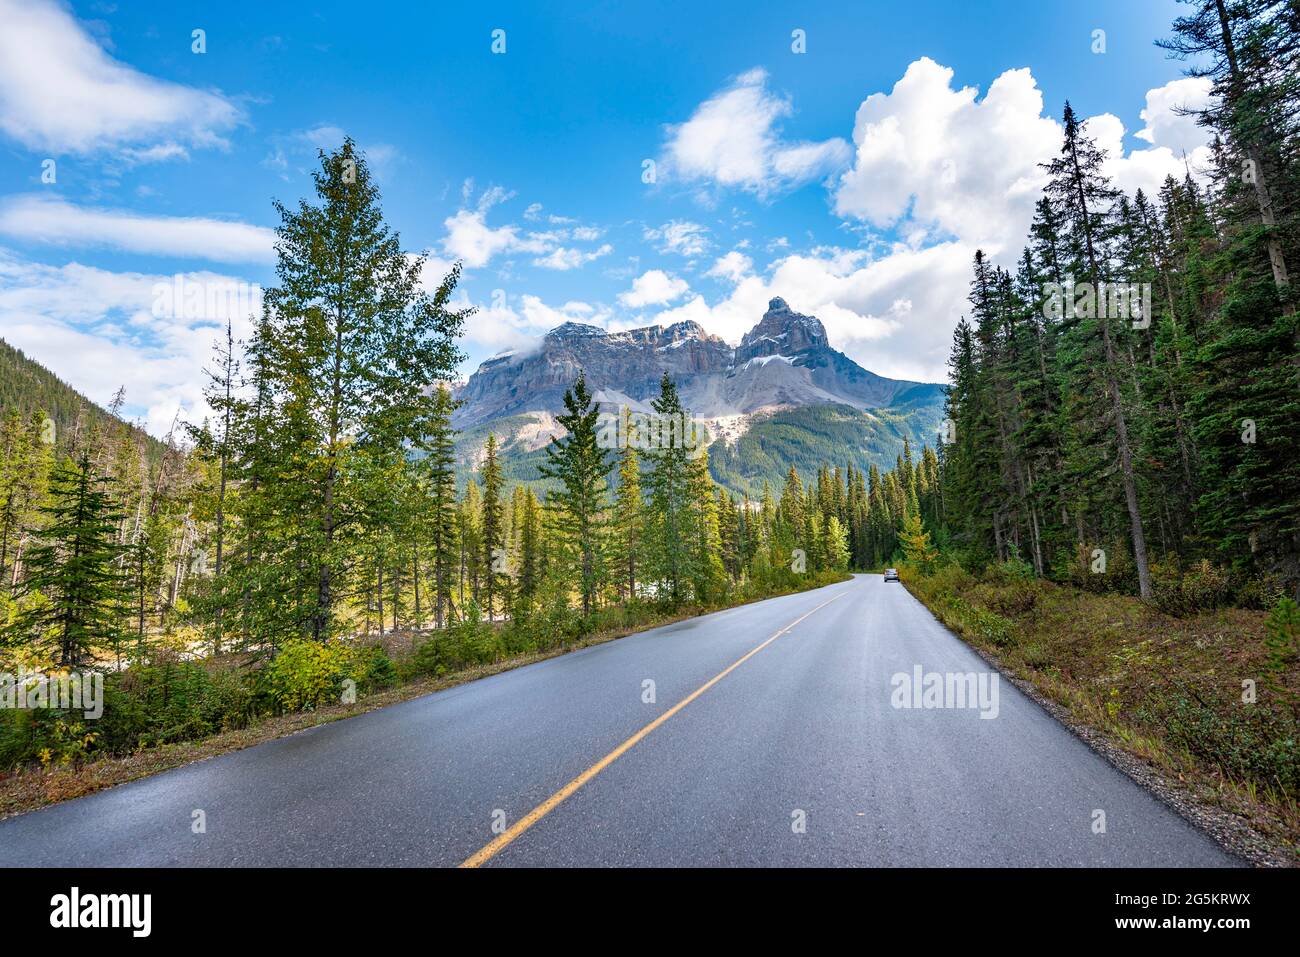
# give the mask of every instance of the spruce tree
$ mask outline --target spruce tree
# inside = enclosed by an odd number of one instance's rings
[[[83,449],[76,459],[64,459],[50,476],[49,501],[39,509],[47,521],[26,558],[26,574],[17,592],[24,606],[3,633],[5,645],[32,648],[64,668],[94,667],[97,652],[117,647],[124,633],[122,624],[129,605],[128,583],[120,567],[125,550],[117,541],[118,526],[124,517],[116,501],[111,481],[95,472],[88,452]]]
[[[450,421],[455,405],[447,386],[439,382],[434,391],[417,445],[425,454],[419,461],[425,477],[427,518],[426,531],[430,553],[434,618],[435,627],[442,628],[448,622],[457,576],[457,556],[458,538],[454,441],[456,435]]]
[[[553,518],[552,533],[570,575],[580,594],[582,612],[585,617],[593,611],[598,591],[603,580],[606,545],[606,500],[609,466],[607,461],[608,451],[599,445],[597,430],[598,410],[594,405],[584,374],[580,373],[573,387],[565,392],[563,399],[566,411],[556,419],[567,432],[564,437],[554,436],[546,450],[548,460],[541,468],[542,474],[558,482],[558,488],[548,491],[547,504]]]
[[[642,499],[640,459],[630,427],[624,428],[627,441],[619,456],[618,475],[619,485],[614,505],[611,526],[611,563],[617,576],[619,594],[630,600],[637,597],[637,578],[643,545],[644,507]],[[626,423],[629,418],[626,407],[620,413]]]
[[[651,467],[647,477],[648,497],[647,537],[649,546],[647,556],[647,577],[654,582],[660,599],[675,605],[686,600],[694,572],[691,533],[689,473],[690,452],[681,441],[659,442],[659,447],[647,452]],[[665,371],[661,379],[659,395],[651,404],[661,424],[685,421],[686,415],[675,385]],[[661,436],[668,429],[660,428]]]
[[[502,499],[502,479],[495,433],[489,433],[486,445],[483,467],[482,540],[484,576],[484,594],[488,619],[492,621],[495,613],[495,598],[505,580],[505,571],[502,560],[505,556],[504,505]]]
[[[377,509],[367,494],[385,490],[362,486],[354,479],[366,470],[359,458],[385,459],[417,439],[430,383],[449,378],[461,356],[454,342],[468,312],[448,308],[460,272],[454,267],[432,297],[422,286],[423,258],[409,257],[384,219],[367,161],[349,137],[337,151],[320,153],[320,167],[313,175],[316,203],[302,200],[295,209],[276,202],[282,221],[277,230],[277,285],[266,292],[269,361],[264,368],[276,417],[280,418],[277,480],[262,487],[262,495],[291,494],[297,536],[279,571],[296,579],[300,615],[308,634],[321,641],[336,629],[335,604],[349,589],[349,551]]]

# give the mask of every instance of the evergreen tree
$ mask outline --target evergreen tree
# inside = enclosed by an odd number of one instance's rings
[[[447,308],[459,272],[455,267],[432,298],[422,290],[423,258],[409,258],[384,220],[366,159],[348,138],[339,150],[320,154],[320,169],[313,174],[317,205],[302,200],[295,210],[276,202],[282,222],[277,231],[277,286],[266,291],[269,361],[263,369],[275,414],[283,422],[275,457],[282,469],[277,481],[261,487],[261,495],[293,494],[290,508],[299,534],[277,572],[294,578],[303,624],[314,639],[325,640],[336,630],[335,608],[353,567],[347,555],[378,508],[366,494],[385,491],[356,482],[367,456],[384,460],[418,438],[418,424],[428,402],[427,384],[450,377],[461,356],[454,343],[467,313]]]
[[[914,513],[907,516],[899,535],[899,543],[908,562],[928,569],[937,557],[937,553],[932,544],[929,532],[924,529],[919,513]]]
[[[687,600],[689,587],[695,575],[691,537],[690,498],[690,451],[683,442],[674,440],[659,443],[659,447],[646,453],[651,465],[647,480],[648,496],[646,577],[655,583],[659,598],[675,605]],[[665,371],[661,379],[659,395],[651,404],[663,427],[660,431],[679,438],[678,433],[667,429],[667,424],[685,421],[687,414],[682,405],[675,385]]]
[[[97,654],[108,647],[116,648],[122,634],[120,624],[129,602],[127,583],[119,565],[125,549],[117,543],[118,524],[124,517],[117,507],[110,481],[94,472],[88,452],[83,450],[77,459],[61,461],[50,477],[50,501],[39,509],[48,522],[40,531],[38,543],[28,551],[26,575],[17,591],[25,606],[3,632],[5,645],[31,647],[65,668],[94,667]]]
[[[633,600],[637,595],[637,579],[640,555],[643,545],[644,508],[642,499],[640,459],[636,447],[631,425],[623,427],[627,440],[620,454],[618,470],[619,485],[611,523],[611,563],[617,576],[618,590],[621,597]],[[625,423],[629,423],[628,409],[620,411]]]
[[[581,372],[572,389],[566,390],[563,400],[566,412],[556,417],[568,434],[564,437],[554,437],[547,449],[547,462],[541,469],[543,475],[556,481],[559,487],[547,493],[548,510],[553,512],[552,538],[559,546],[566,567],[581,596],[582,614],[587,617],[594,608],[597,594],[604,577],[606,502],[608,475],[607,450],[599,445],[597,433],[598,410],[593,404],[584,376]]]
[[[427,520],[425,532],[430,549],[433,606],[435,627],[442,628],[448,622],[458,572],[457,561],[458,535],[454,444],[455,432],[450,424],[455,405],[448,388],[440,382],[435,389],[418,444],[426,453],[420,461],[425,477]]]
[[[1077,324],[1073,326],[1070,393],[1082,399],[1099,388],[1107,397],[1107,426],[1113,433],[1119,474],[1129,518],[1131,544],[1142,598],[1150,598],[1152,591],[1144,524],[1140,506],[1119,355],[1122,332],[1100,300],[1102,291],[1114,281],[1108,262],[1108,245],[1112,236],[1111,210],[1117,194],[1102,172],[1104,156],[1091,139],[1084,135],[1077,117],[1067,102],[1064,115],[1065,136],[1060,157],[1045,166],[1051,178],[1046,190],[1054,208],[1061,210],[1075,282],[1091,284],[1097,298],[1091,310],[1076,310]],[[1085,451],[1097,441],[1093,432],[1082,442]],[[1100,354],[1094,353],[1092,343],[1100,340]]]
[[[495,597],[505,579],[504,559],[505,551],[504,507],[502,500],[502,477],[497,455],[496,437],[494,433],[489,433],[486,445],[483,468],[482,539],[484,575],[484,593],[488,618],[492,620],[495,613]]]

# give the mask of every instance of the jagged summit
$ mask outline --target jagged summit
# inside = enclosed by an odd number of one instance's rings
[[[591,324],[568,321],[552,329],[546,334],[547,338],[563,339],[577,337],[599,337],[607,335],[606,331],[600,327]]]
[[[674,380],[685,408],[705,422],[712,444],[710,466],[719,482],[725,473],[733,489],[758,494],[765,480],[780,486],[790,465],[805,467],[814,448],[860,466],[891,464],[907,436],[916,448],[933,436],[945,409],[943,386],[899,381],[873,374],[830,346],[824,326],[816,317],[796,312],[782,297],[772,297],[765,312],[735,347],[691,320],[612,332],[584,322],[567,322],[553,328],[534,345],[487,359],[453,394],[461,402],[452,420],[461,433],[457,448],[462,467],[469,471],[480,466],[487,433],[495,433],[506,467],[527,481],[541,481],[540,466],[551,438],[564,433],[556,417],[564,412],[563,397],[581,371],[599,407],[608,413],[624,406],[649,413],[665,372]]]
[[[562,396],[582,370],[590,387],[604,404],[646,406],[657,393],[664,371],[674,379],[685,405],[697,415],[710,418],[751,414],[759,410],[839,404],[861,409],[888,407],[899,395],[921,384],[888,379],[867,371],[829,345],[824,325],[815,317],[794,311],[782,297],[773,297],[762,317],[735,348],[693,320],[612,332],[587,323],[569,321],[547,332],[538,348],[486,360],[456,394],[462,403],[454,418],[459,428],[470,428],[502,417],[533,413],[557,414],[563,410]],[[928,395],[940,396],[939,386],[921,386]]]
[[[793,356],[812,349],[830,348],[824,325],[816,317],[805,315],[792,311],[784,299],[776,297],[769,302],[768,309],[759,322],[742,339],[736,355],[737,364],[762,356]]]

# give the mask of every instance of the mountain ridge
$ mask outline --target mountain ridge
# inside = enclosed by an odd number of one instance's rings
[[[554,417],[563,411],[562,396],[582,371],[601,410],[649,411],[665,371],[674,380],[685,408],[711,429],[711,451],[726,459],[727,484],[737,491],[751,488],[742,463],[725,452],[750,431],[745,447],[786,449],[761,469],[768,480],[798,458],[799,441],[791,434],[805,431],[806,444],[841,443],[863,435],[869,447],[844,449],[841,457],[861,463],[890,464],[906,437],[917,446],[934,438],[947,388],[941,384],[891,379],[869,371],[832,346],[819,318],[794,311],[782,297],[773,297],[762,317],[734,347],[692,320],[611,332],[591,324],[569,321],[549,330],[534,348],[491,357],[452,392],[460,402],[452,423],[463,432],[460,443],[465,471],[476,468],[488,430],[496,433],[505,457],[514,460],[517,481],[537,481],[535,465],[549,439],[564,432]],[[825,406],[842,410],[830,417],[809,412]],[[765,431],[769,426],[783,435],[765,443]],[[720,460],[714,478],[724,471]]]

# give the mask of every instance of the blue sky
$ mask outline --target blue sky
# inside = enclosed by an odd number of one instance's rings
[[[465,262],[464,296],[482,309],[468,331],[466,373],[497,350],[522,349],[566,318],[614,328],[690,319],[735,342],[775,294],[824,319],[833,344],[881,375],[939,381],[976,247],[1014,262],[1041,182],[1037,166],[1059,146],[1059,114],[1068,97],[1111,157],[1111,172],[1124,189],[1151,188],[1167,173],[1203,161],[1204,134],[1173,108],[1203,101],[1205,89],[1153,45],[1180,10],[1174,2],[821,4],[800,9],[778,3],[693,4],[166,4],[0,0],[0,334],[102,403],[124,383],[130,413],[161,433],[176,415],[202,416],[200,371],[227,306],[159,315],[159,282],[271,284],[272,198],[292,202],[307,192],[316,149],[349,134],[366,150],[383,190],[385,211],[409,250],[430,253],[430,282],[454,258]],[[493,53],[493,30],[505,30],[505,53]],[[205,53],[193,52],[193,30],[204,30]],[[642,182],[646,160],[654,161],[655,183]]]

